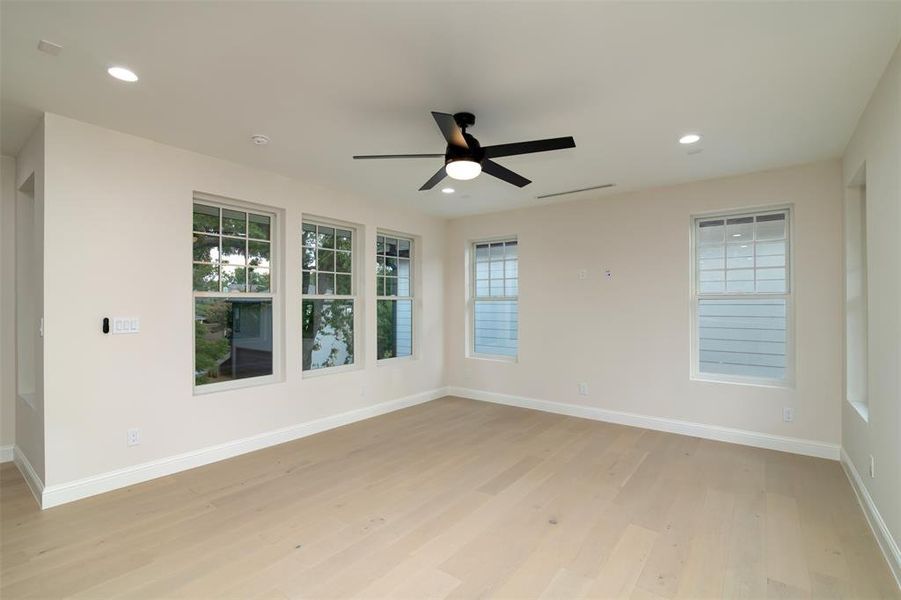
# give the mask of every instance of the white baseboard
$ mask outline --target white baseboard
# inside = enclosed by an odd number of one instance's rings
[[[10,462],[14,460],[14,445],[6,445],[0,446],[0,463]]]
[[[595,420],[691,436],[804,455],[835,460],[839,459],[840,445],[823,442],[775,435],[705,424],[604,409],[596,407],[569,404],[511,395],[451,386],[446,389],[449,395]]]
[[[14,462],[39,505],[41,505],[41,500],[44,488],[43,480],[39,476],[28,459],[19,447],[15,445],[14,450]]]
[[[42,508],[48,508],[204,465],[268,447],[291,441],[338,427],[430,401],[447,395],[445,387],[319,419],[233,441],[108,472],[61,484],[46,486],[40,496]]]
[[[901,589],[901,550],[896,542],[882,517],[853,462],[843,447],[841,453],[841,463],[855,493],[868,522],[900,589]]]

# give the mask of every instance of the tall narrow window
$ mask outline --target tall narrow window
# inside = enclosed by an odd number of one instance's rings
[[[354,364],[354,334],[355,284],[353,275],[354,259],[354,232],[352,228],[304,220],[302,227],[302,369],[307,371]]]
[[[472,271],[473,275],[472,288],[473,354],[484,356],[516,357],[518,350],[518,245],[516,239],[475,243],[472,249]]]
[[[376,247],[377,261],[376,267],[377,295],[377,358],[382,359],[411,356],[413,347],[413,293],[412,282],[413,240],[389,235],[378,235]]]
[[[216,204],[205,199],[196,199],[193,208],[193,278],[194,302],[194,375],[195,387],[243,379],[273,375],[273,325],[272,252],[274,215],[232,206]]]
[[[786,382],[791,379],[790,343],[791,339],[790,319],[789,234],[789,210],[777,210],[750,214],[696,218],[695,223],[695,279],[694,283],[695,339],[694,371],[699,377],[733,381]]]

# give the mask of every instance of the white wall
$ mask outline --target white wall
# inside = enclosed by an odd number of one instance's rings
[[[294,180],[53,115],[46,115],[46,330],[45,341],[46,483],[50,486],[279,429],[355,409],[434,390],[443,386],[443,299],[444,221],[386,207],[366,199],[346,196]],[[192,310],[191,243],[192,195],[194,190],[285,209],[284,225],[285,381],[271,385],[196,396],[192,394]],[[379,227],[422,237],[417,251],[423,273],[419,358],[375,364],[375,337],[374,268],[365,270],[365,349],[357,352],[365,366],[351,372],[302,379],[300,353],[300,227],[303,213],[363,224],[365,235],[365,259],[356,263],[357,269],[375,264],[375,234]],[[103,316],[139,316],[142,330],[138,335],[111,336],[100,333]],[[144,436],[140,446],[126,447],[126,429],[139,426]]]
[[[846,186],[856,185],[854,176],[866,165],[867,245],[868,327],[867,420],[849,402],[842,402],[842,445],[862,478],[864,484],[895,541],[896,547],[901,545],[901,382],[901,238],[901,85],[901,46],[899,46],[858,124],[844,156],[844,182]],[[876,478],[868,477],[870,454],[876,459]],[[847,189],[847,203],[852,204],[857,190]],[[894,566],[901,577],[901,561]]]
[[[16,371],[24,367],[31,377],[28,394],[22,394],[16,376],[15,437],[16,447],[40,482],[29,482],[40,486],[45,479],[45,439],[43,397],[43,346],[38,324],[43,311],[43,224],[45,177],[45,125],[42,119],[16,158],[16,253],[15,280],[17,288],[15,305],[16,315],[16,339],[22,339],[26,352],[24,356],[17,341]],[[19,288],[26,281],[24,296],[30,299],[26,302],[19,302]],[[30,219],[24,221],[18,217],[26,211],[30,214]],[[28,250],[21,249],[27,237]]]
[[[15,227],[16,175],[15,158],[0,155],[0,446],[5,453],[15,442],[15,340],[14,336],[15,318]]]
[[[842,207],[841,163],[836,160],[765,172],[460,219],[448,225],[447,303],[446,328],[449,385],[470,389],[745,430],[834,444],[840,440],[841,339],[842,333]],[[691,214],[789,203],[793,206],[794,290],[797,380],[793,390],[689,380]],[[511,234],[519,237],[520,338],[518,363],[465,357],[465,249],[472,240]],[[795,422],[783,423],[781,411],[786,405],[795,409]],[[577,382],[588,382],[589,397],[579,396]],[[581,268],[589,271],[587,280],[578,279]],[[611,281],[603,278],[605,268],[614,272]]]

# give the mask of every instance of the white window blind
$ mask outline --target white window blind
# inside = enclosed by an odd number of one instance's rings
[[[516,240],[505,240],[501,241],[476,243],[473,247],[473,291],[472,295],[473,311],[473,353],[479,355],[515,357],[518,351],[518,245]]]
[[[697,218],[695,222],[695,279],[694,284],[696,371],[699,375],[726,379],[784,381],[790,378],[790,301],[788,209],[748,214]]]

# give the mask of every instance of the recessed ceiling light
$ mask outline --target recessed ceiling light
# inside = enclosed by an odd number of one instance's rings
[[[450,187],[445,187],[440,190],[445,194],[451,194],[455,192],[455,189]]]
[[[256,145],[265,145],[269,143],[270,139],[268,136],[260,134],[256,134],[251,136],[251,141]]]
[[[114,66],[107,69],[109,74],[110,75],[119,80],[127,82],[136,82],[139,78],[132,70],[119,66]]]
[[[691,133],[682,136],[679,140],[679,144],[693,144],[701,140],[701,135],[695,133]]]

